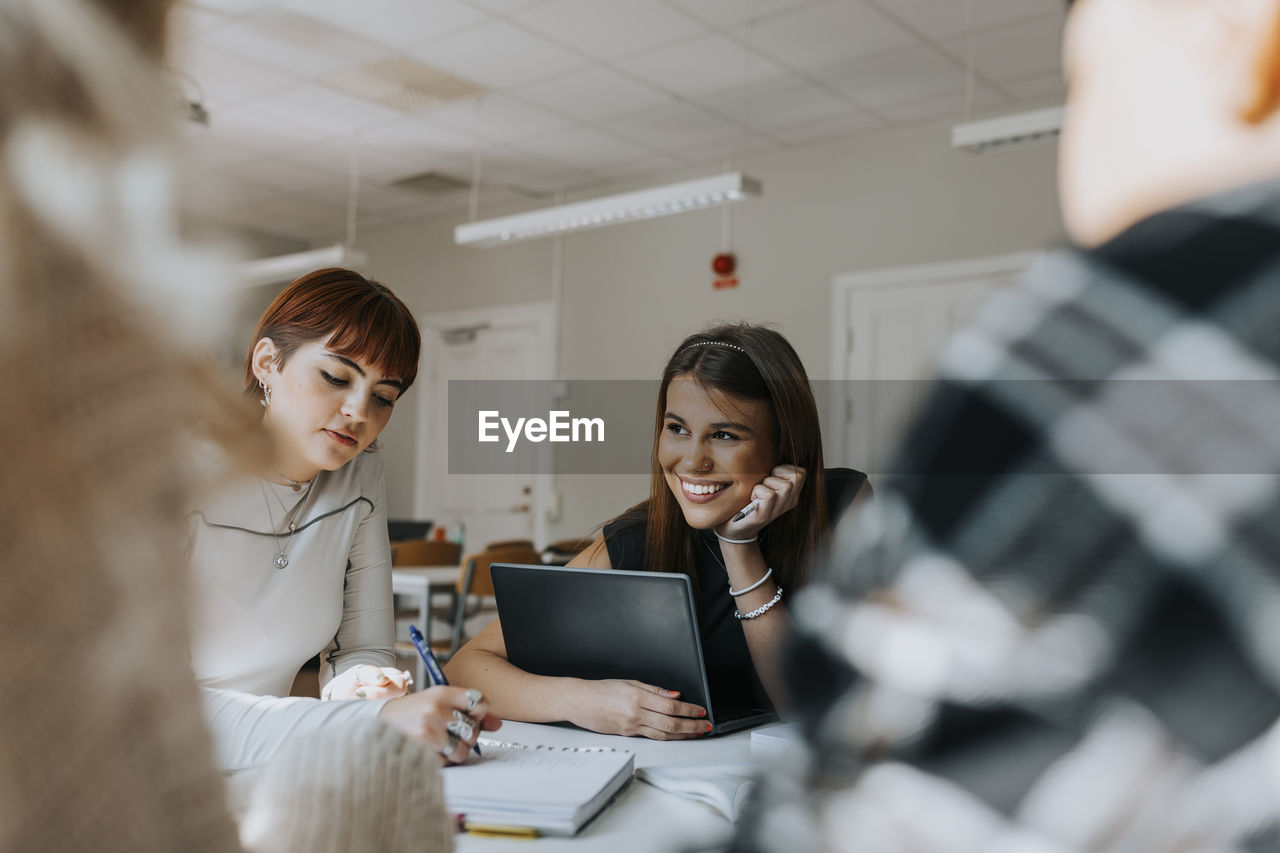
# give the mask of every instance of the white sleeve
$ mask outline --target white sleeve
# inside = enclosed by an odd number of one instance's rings
[[[376,717],[387,700],[356,700],[323,702],[313,698],[260,696],[227,689],[201,688],[203,714],[213,736],[216,765],[224,773],[254,769],[268,763],[285,742],[294,737],[330,727],[348,725],[358,720]]]
[[[374,453],[365,463],[361,493],[374,504],[359,524],[349,554],[345,575],[342,618],[333,642],[321,654],[320,685],[324,685],[335,676],[355,665],[394,666],[394,616],[391,586],[391,555],[388,535],[385,480],[382,458]]]

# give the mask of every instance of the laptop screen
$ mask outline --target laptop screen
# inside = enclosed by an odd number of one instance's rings
[[[490,569],[509,662],[528,672],[540,675],[594,679],[632,679],[680,692],[683,700],[711,709],[690,583],[683,574],[573,568],[494,563]]]

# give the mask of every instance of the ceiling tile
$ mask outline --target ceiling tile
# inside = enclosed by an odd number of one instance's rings
[[[680,103],[673,104],[614,120],[610,127],[620,135],[658,152],[679,155],[683,148],[721,142],[744,132],[742,128],[724,120],[695,105]]]
[[[222,140],[229,144],[251,149],[257,152],[268,152],[316,144],[316,133],[314,129],[280,121],[275,116],[258,114],[247,108],[220,108],[210,114],[210,124],[204,131],[212,141]]]
[[[781,78],[790,73],[769,59],[739,43],[718,34],[709,34],[631,56],[617,62],[618,67],[653,85],[686,97],[694,97],[737,87],[744,87]]]
[[[576,168],[596,169],[623,162],[647,159],[653,153],[646,149],[599,130],[585,127],[574,127],[546,135],[513,143],[512,147],[522,152]]]
[[[884,11],[929,38],[944,39],[969,33],[969,2],[929,0],[869,0]],[[1065,15],[1065,4],[1060,0],[973,0],[973,29],[975,33],[1033,18],[1055,16],[1060,19]]]
[[[670,96],[644,84],[603,66],[589,66],[575,72],[512,90],[521,98],[556,110],[581,121],[596,121],[655,107],[671,101]]]
[[[958,122],[966,121],[966,94],[962,91],[945,95],[922,99],[917,101],[893,104],[880,107],[877,111],[895,124],[911,124],[934,120],[948,119]],[[973,107],[980,110],[1009,104],[1009,100],[989,87],[980,84],[975,87],[973,98]]]
[[[321,76],[345,68],[370,62],[386,55],[385,47],[320,21],[282,9],[267,8],[207,33],[203,40],[210,47],[271,66],[299,76]]]
[[[195,8],[231,15],[242,15],[268,7],[276,4],[277,0],[189,0],[185,5]]]
[[[489,139],[518,140],[551,132],[571,125],[569,119],[541,107],[529,104],[504,95],[492,95],[481,99],[478,111],[473,100],[462,102],[426,112],[423,118],[469,136],[474,135]]]
[[[759,135],[741,135],[720,143],[688,147],[681,152],[682,158],[697,167],[720,171],[746,158],[776,151],[783,147],[782,143]]]
[[[820,0],[671,0],[672,4],[682,9],[713,27],[724,28],[772,16],[782,12],[806,5],[812,5]]]
[[[553,193],[557,190],[597,179],[591,171],[545,160],[513,151],[488,151],[483,158],[480,184],[482,189],[507,186],[537,192]]]
[[[748,90],[738,90],[701,99],[702,103],[722,115],[727,115],[755,129],[768,132],[780,127],[837,118],[856,109],[847,101],[821,86],[793,76],[782,82]]]
[[[641,182],[670,182],[687,178],[691,163],[683,159],[662,155],[652,155],[642,160],[614,166],[609,169],[608,175],[612,182],[620,182],[624,181],[637,185]],[[641,187],[635,185],[632,189]]]
[[[251,208],[261,204],[282,199],[286,195],[273,187],[265,186],[255,182],[221,174],[216,181],[210,181],[206,192],[201,197],[202,207],[207,210],[222,211],[233,210],[240,207]]]
[[[231,169],[237,179],[288,193],[304,193],[316,191],[322,188],[341,192],[344,198],[349,187],[349,176],[346,171],[330,170],[317,170],[302,166],[283,156],[257,158],[239,163]]]
[[[209,133],[208,128],[188,122],[183,125],[183,134],[187,157],[201,169],[217,169],[260,156],[253,148],[223,137],[216,137]]]
[[[1065,81],[1060,73],[1037,76],[1002,82],[999,86],[1017,100],[1046,99],[1055,98],[1061,100],[1065,100],[1067,92]]]
[[[184,45],[197,36],[234,21],[235,17],[222,13],[203,9],[185,4],[181,4],[173,7],[168,20],[168,25],[171,42],[175,45]]]
[[[760,22],[747,30],[740,26],[734,33],[781,62],[806,71],[819,70],[826,66],[836,65],[858,57],[884,53],[916,43],[913,36],[878,10],[867,5],[861,0],[837,0],[816,6],[807,7]]]
[[[1035,75],[1043,75],[1059,71],[1063,22],[1062,17],[1054,16],[983,33],[973,37],[973,54],[976,71],[988,80],[995,83]],[[969,50],[969,38],[964,37],[944,43],[945,48],[959,60],[965,61]]]
[[[471,5],[494,13],[506,15],[537,5],[547,2],[547,0],[467,0]]]
[[[428,3],[401,0],[280,0],[283,7],[391,47],[402,48],[444,35],[488,19],[486,13],[453,0],[432,0]]]
[[[552,0],[547,3],[517,12],[511,18],[532,30],[564,44],[572,45],[586,53],[603,60],[608,60],[696,35],[705,29],[700,23],[656,0]]]
[[[276,69],[195,43],[180,53],[175,52],[172,62],[175,67],[191,77],[194,82],[188,96],[200,93],[207,103],[232,105],[297,85],[301,81],[296,77]]]
[[[792,146],[802,146],[830,140],[875,132],[883,129],[887,126],[878,119],[868,114],[858,111],[853,111],[839,118],[778,128],[772,132],[773,136]]]
[[[964,91],[966,83],[966,71],[955,62],[929,48],[914,48],[883,57],[866,60],[842,67],[840,72],[831,76],[822,75],[830,85],[863,106],[875,108],[895,103],[921,100]]]
[[[353,135],[362,128],[375,128],[402,118],[402,114],[387,107],[334,91],[319,85],[308,83],[255,99],[246,105],[246,109],[276,121],[310,127],[329,135]]]
[[[381,129],[359,139],[360,175],[384,183],[429,171],[438,171],[461,180],[468,180],[472,171],[472,141],[453,132],[424,122],[416,122]],[[313,156],[318,160],[326,156],[317,149]],[[300,152],[298,156],[302,163],[310,152]]]
[[[558,75],[587,63],[585,58],[545,39],[500,20],[492,20],[476,27],[419,45],[408,51],[410,55],[424,62],[470,81],[494,88],[512,87],[538,79]]]

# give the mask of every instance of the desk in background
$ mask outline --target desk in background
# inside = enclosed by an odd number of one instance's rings
[[[416,623],[429,644],[432,638],[431,623],[431,599],[433,593],[453,591],[460,572],[458,564],[445,565],[392,567],[392,593],[414,599],[418,605],[418,619]],[[415,679],[419,690],[428,686],[424,664],[415,653],[416,666]]]
[[[657,789],[634,778],[606,809],[572,838],[546,837],[531,841],[458,835],[455,843],[458,853],[516,852],[524,848],[536,853],[600,851],[604,853],[636,853],[724,847],[733,833],[733,824],[704,805]],[[575,728],[507,721],[498,731],[485,733],[485,737],[520,744],[562,746],[605,746],[634,752],[636,769],[643,767],[722,763],[766,762],[778,754],[771,748],[752,747],[749,729],[708,739],[662,742],[647,739],[603,735]]]

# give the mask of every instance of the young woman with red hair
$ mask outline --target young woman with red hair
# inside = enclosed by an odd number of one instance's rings
[[[497,728],[478,692],[457,687],[438,687],[394,698],[404,686],[381,684],[380,669],[394,665],[390,556],[383,464],[373,445],[416,376],[421,337],[411,313],[387,287],[343,268],[318,270],[294,282],[273,301],[260,320],[245,362],[245,394],[262,405],[262,422],[275,453],[270,465],[251,476],[227,476],[223,487],[192,514],[192,567],[195,589],[192,658],[222,769],[232,771],[263,765],[287,737],[373,715],[438,749],[448,761],[462,761],[482,728]],[[321,701],[286,697],[300,666],[319,653],[322,685],[378,701]],[[348,684],[366,672],[374,679],[363,686]]]

